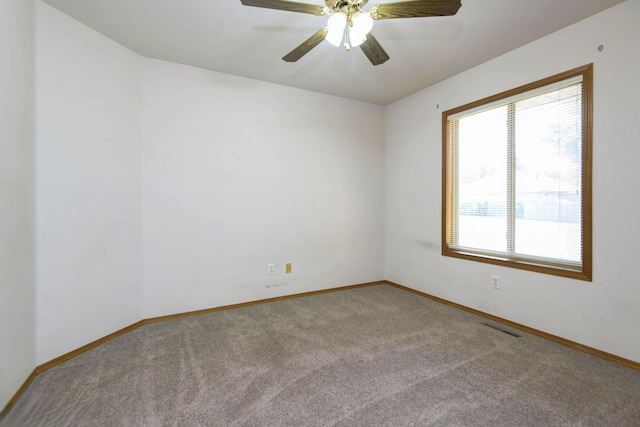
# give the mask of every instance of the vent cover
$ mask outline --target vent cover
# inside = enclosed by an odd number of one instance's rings
[[[509,330],[502,326],[488,323],[484,322],[483,325],[502,332],[504,333],[512,336],[518,338],[522,336],[522,334]]]

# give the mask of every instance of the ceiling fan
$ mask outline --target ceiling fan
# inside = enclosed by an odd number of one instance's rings
[[[335,46],[343,45],[347,51],[358,45],[373,65],[378,65],[387,61],[389,56],[370,32],[373,24],[373,20],[422,17],[445,16],[455,15],[461,6],[461,0],[416,0],[394,3],[387,3],[375,5],[367,12],[362,9],[369,0],[324,0],[326,6],[321,6],[285,0],[241,0],[243,5],[319,15],[330,15],[327,26],[319,30],[314,34],[282,58],[285,62],[296,62],[325,39]]]

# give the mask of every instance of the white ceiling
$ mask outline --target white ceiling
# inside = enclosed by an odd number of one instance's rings
[[[374,67],[358,47],[347,52],[324,41],[296,63],[287,63],[281,60],[283,56],[326,24],[327,17],[245,6],[238,0],[44,0],[53,6],[141,55],[338,96],[380,104],[387,104],[617,4],[623,0],[462,0],[462,7],[456,16],[374,21],[373,33],[391,58],[386,63]],[[376,4],[390,2],[383,0],[370,0],[365,10]],[[323,0],[309,0],[304,2],[323,5]]]

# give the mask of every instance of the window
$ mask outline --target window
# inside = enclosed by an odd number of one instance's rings
[[[550,77],[443,113],[443,255],[591,281],[591,182],[592,64]]]

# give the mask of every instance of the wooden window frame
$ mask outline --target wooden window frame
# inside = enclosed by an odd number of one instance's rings
[[[589,64],[528,84],[442,112],[442,251],[442,255],[452,257],[559,276],[588,281],[592,281],[592,164],[593,92],[593,64]],[[449,117],[456,114],[492,103],[577,76],[582,76],[582,162],[581,203],[582,225],[582,260],[580,268],[576,268],[548,263],[539,263],[515,257],[498,257],[473,253],[450,247],[453,218],[451,129]]]

